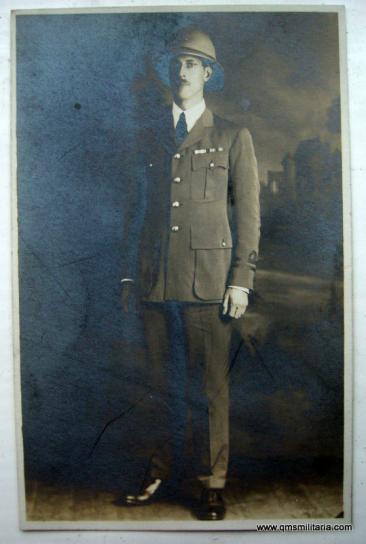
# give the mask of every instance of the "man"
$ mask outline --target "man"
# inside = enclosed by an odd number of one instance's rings
[[[195,29],[183,29],[177,35],[168,52],[157,64],[158,73],[169,82],[174,102],[165,115],[157,115],[153,129],[145,132],[149,142],[144,147],[147,181],[146,210],[139,250],[139,266],[135,278],[126,277],[122,281],[124,307],[128,309],[131,289],[135,289],[141,298],[149,363],[152,374],[151,391],[157,407],[156,433],[157,441],[151,460],[148,478],[139,494],[125,497],[125,505],[147,505],[155,499],[170,476],[172,464],[172,442],[169,438],[172,421],[174,395],[167,392],[167,376],[173,365],[174,342],[181,341],[185,350],[185,378],[184,395],[188,402],[196,475],[202,486],[200,502],[194,513],[200,519],[209,520],[224,519],[225,509],[222,491],[226,483],[229,451],[229,354],[233,320],[242,318],[248,305],[248,295],[253,286],[260,232],[259,189],[256,160],[251,137],[248,131],[214,115],[205,105],[204,89],[218,85],[224,72],[216,59],[215,47],[208,35]]]

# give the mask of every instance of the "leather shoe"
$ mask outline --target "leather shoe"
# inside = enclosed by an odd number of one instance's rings
[[[202,490],[200,501],[195,511],[196,517],[200,520],[211,521],[224,519],[226,511],[225,504],[223,498],[221,489],[206,488]]]
[[[133,495],[129,495],[123,496],[117,499],[114,503],[117,506],[143,506],[148,505],[155,501],[162,496],[161,490],[162,486],[162,480],[158,479],[153,479],[144,486],[139,494]]]

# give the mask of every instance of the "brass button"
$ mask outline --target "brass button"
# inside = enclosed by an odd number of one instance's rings
[[[177,232],[179,230],[179,226],[177,225],[175,225],[171,227],[171,229],[173,232]]]
[[[180,206],[180,202],[179,201],[175,201],[173,202],[172,203],[172,207],[178,207]]]
[[[174,156],[175,159],[180,159],[181,158],[181,154],[180,153],[176,153]]]
[[[215,164],[212,160],[209,164],[210,169],[211,168],[214,168]]]
[[[174,179],[173,177],[173,182],[175,183],[179,183],[183,180],[179,177],[175,177]]]

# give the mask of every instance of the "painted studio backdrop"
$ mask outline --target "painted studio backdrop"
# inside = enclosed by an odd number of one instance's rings
[[[207,94],[207,104],[220,115],[250,128],[258,161],[261,189],[262,231],[254,300],[238,332],[244,339],[231,374],[231,446],[230,477],[245,480],[249,487],[265,480],[300,482],[315,477],[330,485],[341,482],[343,447],[343,335],[342,200],[338,34],[337,14],[321,13],[134,13],[23,15],[16,16],[16,68],[17,176],[20,302],[21,382],[25,476],[28,495],[38,485],[113,491],[125,489],[146,470],[147,447],[146,432],[152,432],[140,314],[124,314],[120,300],[122,271],[134,256],[134,248],[126,247],[127,234],[139,231],[144,210],[142,150],[138,135],[155,104],[169,100],[169,93],[155,72],[151,60],[178,28],[193,24],[212,36],[226,77],[223,91]],[[183,374],[178,362],[171,380],[181,389]],[[176,421],[179,427],[184,412],[177,394]],[[178,431],[175,447],[180,451]]]

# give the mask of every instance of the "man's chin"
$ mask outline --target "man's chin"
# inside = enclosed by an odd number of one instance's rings
[[[174,91],[174,95],[181,100],[185,100],[190,98],[192,95],[192,93],[189,88],[185,87],[177,89]]]

